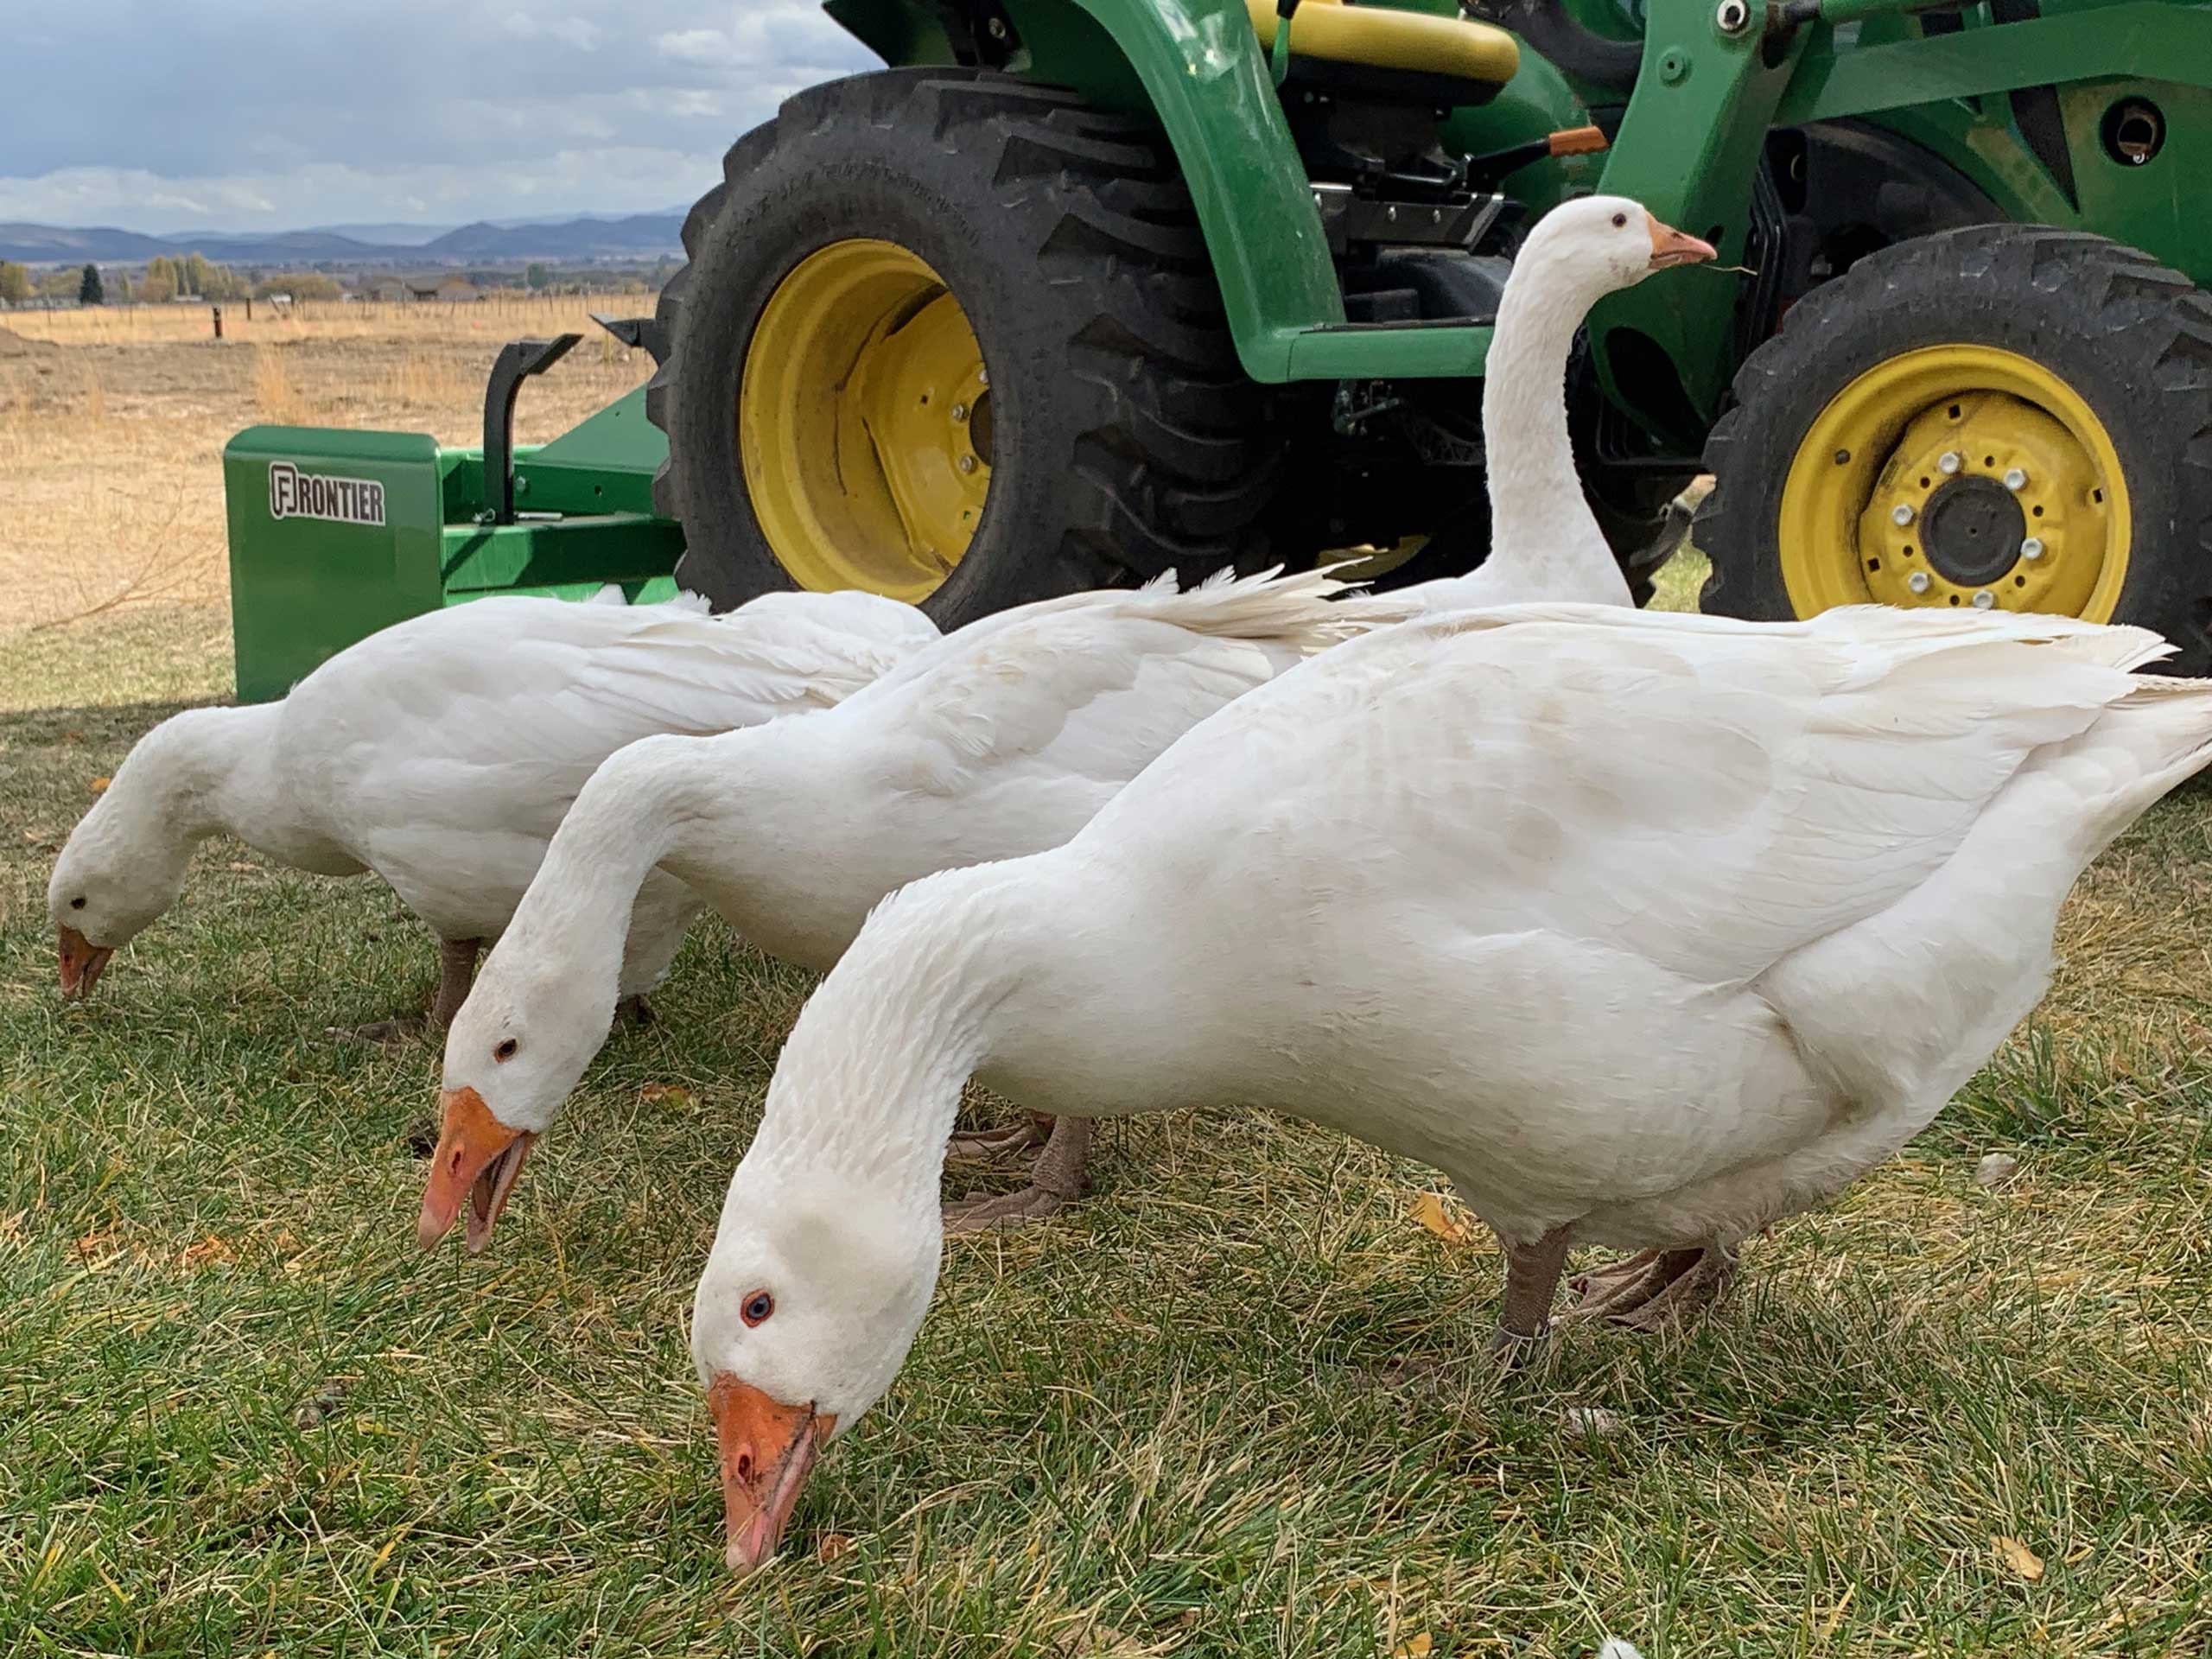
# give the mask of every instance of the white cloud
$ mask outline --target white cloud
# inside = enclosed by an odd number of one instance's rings
[[[688,63],[726,63],[733,56],[732,41],[721,29],[696,29],[662,34],[656,38],[655,44],[661,54]]]
[[[219,8],[176,6],[168,0],[118,0],[97,12],[49,8],[9,41],[5,95],[0,95],[0,218],[148,229],[265,230],[377,219],[443,221],[554,212],[640,212],[686,204],[715,181],[721,151],[796,87],[873,66],[872,56],[805,0],[516,0],[483,10],[433,0],[381,0],[376,8],[300,8],[286,0],[228,0]]]
[[[163,233],[289,228],[361,221],[460,222],[481,218],[594,212],[615,214],[668,209],[701,194],[719,175],[719,152],[614,147],[565,149],[542,156],[531,173],[507,180],[489,197],[479,170],[455,163],[385,170],[321,164],[278,173],[169,179],[132,169],[73,168],[29,180],[0,177],[0,221],[116,226]]]
[[[547,39],[560,41],[587,52],[595,49],[604,35],[599,25],[582,17],[540,19],[522,12],[509,12],[502,21],[503,27],[512,36],[524,40]]]

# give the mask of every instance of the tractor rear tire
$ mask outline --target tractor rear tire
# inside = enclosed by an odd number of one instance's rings
[[[1713,563],[1702,608],[1753,620],[1789,620],[1847,601],[2049,611],[2152,627],[2179,648],[2169,668],[2202,675],[2212,664],[2212,297],[2146,254],[2090,234],[1999,224],[1938,232],[1874,253],[1795,306],[1783,331],[1747,359],[1705,454],[1717,486],[1698,512],[1694,537]]]
[[[1087,109],[1072,93],[973,70],[932,68],[867,73],[802,92],[728,153],[723,181],[693,209],[683,233],[690,264],[667,284],[658,306],[671,353],[652,382],[647,413],[670,438],[655,500],[687,533],[678,580],[725,609],[772,588],[866,587],[915,601],[947,628],[1026,601],[1150,578],[1173,567],[1186,582],[1259,556],[1253,525],[1275,485],[1277,448],[1236,356],[1210,258],[1186,187],[1156,135],[1135,122]],[[908,346],[928,328],[935,346]]]

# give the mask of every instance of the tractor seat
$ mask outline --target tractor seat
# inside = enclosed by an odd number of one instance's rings
[[[1519,66],[1519,42],[1505,29],[1474,22],[1335,0],[1303,0],[1292,20],[1293,84],[1306,81],[1340,95],[1398,100],[1446,109],[1487,104],[1514,77]],[[1279,20],[1274,0],[1244,0],[1264,53],[1272,48]]]

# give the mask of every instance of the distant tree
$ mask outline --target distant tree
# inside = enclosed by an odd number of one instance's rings
[[[105,289],[100,273],[96,264],[88,262],[83,268],[78,295],[80,303],[89,306],[98,306],[105,303]]]
[[[118,271],[115,283],[115,298],[118,303],[130,304],[135,300],[132,285],[128,271]]]
[[[179,292],[216,302],[242,299],[251,291],[251,285],[230,268],[210,261],[195,251],[186,255],[177,264]]]
[[[194,254],[191,258],[199,262],[195,271],[196,283],[194,291],[210,302],[226,302],[243,300],[251,290],[251,283],[231,267],[206,261]]]
[[[146,272],[139,285],[139,296],[145,303],[165,303],[175,298],[178,291],[177,273],[173,262],[165,256],[156,256],[149,262]]]
[[[553,273],[548,266],[541,263],[532,263],[527,265],[524,275],[525,287],[533,292],[542,290],[550,286],[553,281]]]
[[[34,291],[28,269],[21,264],[0,261],[0,302],[17,304],[29,298]]]
[[[60,266],[53,269],[37,279],[35,291],[40,297],[53,299],[68,298],[78,292],[81,280],[81,274],[76,268]]]

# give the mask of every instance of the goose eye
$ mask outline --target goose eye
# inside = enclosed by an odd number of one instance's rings
[[[86,907],[87,901],[86,897],[79,896],[70,900],[70,907],[73,910],[81,910]]]
[[[1612,224],[1617,228],[1624,228],[1628,222],[1627,215],[1624,213],[1617,213],[1612,218]]]
[[[772,1296],[765,1290],[758,1290],[747,1298],[741,1309],[742,1319],[748,1327],[757,1327],[770,1317],[773,1311],[774,1305]]]
[[[493,1054],[496,1062],[503,1063],[512,1058],[518,1050],[518,1039],[509,1038],[502,1041],[494,1048]]]

